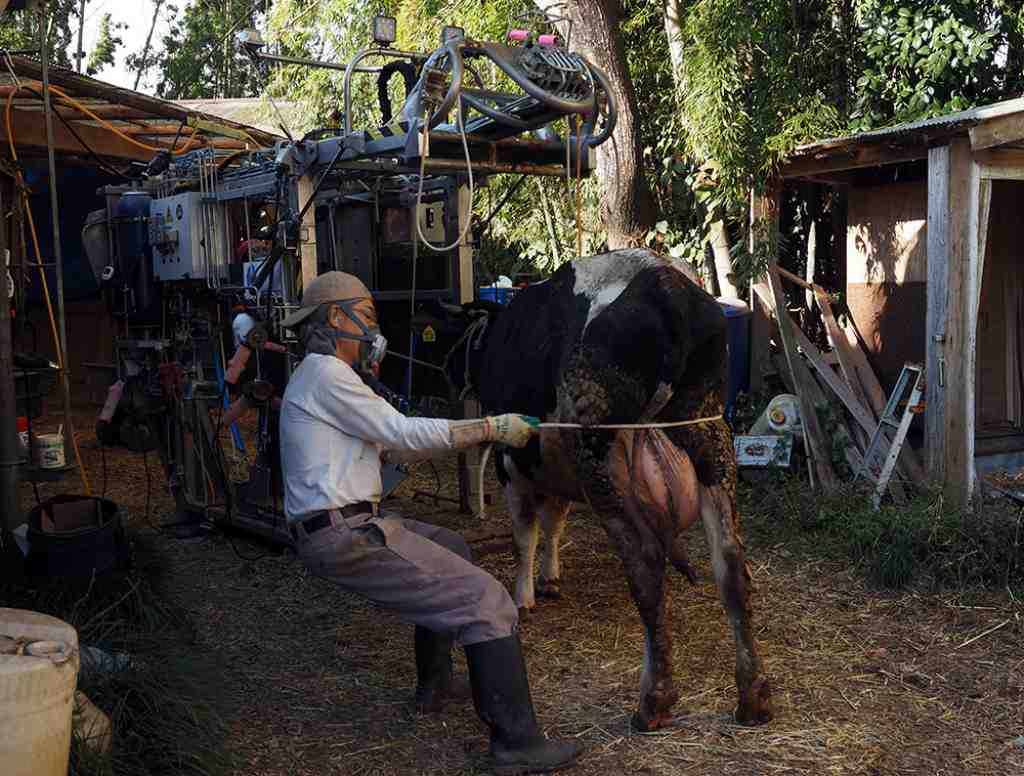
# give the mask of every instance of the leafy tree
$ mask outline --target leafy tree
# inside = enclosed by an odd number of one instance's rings
[[[259,93],[259,84],[247,59],[234,48],[233,35],[239,29],[258,27],[262,21],[262,13],[251,0],[201,0],[187,6],[180,17],[176,6],[166,6],[174,19],[169,32],[163,37],[162,48],[155,61],[160,73],[156,88],[157,94],[167,99],[176,99],[253,96]],[[131,60],[136,67],[147,67],[146,57],[141,55]]]
[[[47,5],[47,13],[50,20],[50,38],[49,42],[50,62],[61,67],[70,68],[71,64],[68,54],[73,38],[73,28],[77,30],[78,3],[74,0],[50,0]],[[38,10],[8,10],[0,15],[0,47],[7,49],[38,49],[40,41],[40,20]]]
[[[863,70],[856,83],[855,105],[851,128],[862,129],[957,111],[1006,96],[1000,50],[1005,50],[1015,20],[992,3],[978,0],[951,0],[944,2],[929,0],[862,0],[855,9],[859,46],[863,48]]]
[[[116,35],[116,32],[126,27],[126,23],[113,23],[111,13],[105,13],[101,20],[97,41],[87,60],[86,73],[91,76],[95,75],[105,67],[115,64],[115,53],[118,47],[124,44],[122,39]]]

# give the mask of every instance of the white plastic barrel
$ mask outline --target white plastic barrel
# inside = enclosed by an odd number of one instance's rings
[[[66,776],[69,763],[72,715],[79,662],[77,632],[73,627],[55,618],[30,611],[0,608],[0,773],[4,776]]]

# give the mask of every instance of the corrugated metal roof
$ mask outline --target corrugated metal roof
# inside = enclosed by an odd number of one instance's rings
[[[929,130],[938,130],[944,132],[953,132],[961,128],[968,128],[988,120],[1016,113],[1024,112],[1024,96],[963,111],[864,132],[852,135],[826,139],[797,147],[790,155],[800,156],[858,143],[920,133],[925,133]]]
[[[278,119],[269,105],[259,98],[226,98],[224,99],[204,99],[176,100],[175,103],[189,109],[204,112],[260,129],[270,134],[281,134],[277,124]],[[299,124],[299,105],[293,102],[277,100],[276,104],[291,131]]]
[[[135,143],[154,150],[176,148],[212,147],[226,152],[248,148],[273,146],[282,137],[275,132],[210,111],[203,111],[106,83],[66,69],[51,67],[50,82],[58,91],[53,91],[55,146],[60,153],[79,154],[89,147],[99,148],[99,156],[146,159],[147,151]],[[0,59],[0,107],[11,104],[13,129],[18,147],[37,148],[46,145],[41,116],[43,108],[40,62],[27,57],[5,54]],[[0,126],[0,132],[6,137],[6,130]]]

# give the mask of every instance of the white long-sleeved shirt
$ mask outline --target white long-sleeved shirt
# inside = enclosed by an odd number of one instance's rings
[[[332,355],[307,354],[291,377],[284,394],[280,415],[280,445],[287,520],[292,523],[318,512],[363,501],[379,502],[382,492],[380,456],[383,450],[440,451],[451,449],[449,422],[443,419],[411,418],[404,416],[371,390],[348,364]]]

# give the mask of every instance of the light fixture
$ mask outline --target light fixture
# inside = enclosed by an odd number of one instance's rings
[[[397,22],[394,17],[379,15],[374,17],[372,28],[372,36],[375,42],[381,45],[388,45],[394,43],[397,37]]]
[[[239,49],[244,49],[252,51],[257,51],[265,45],[263,40],[259,31],[254,29],[237,31],[234,36],[236,45]]]
[[[455,39],[463,39],[465,36],[465,29],[457,26],[446,26],[442,28],[441,37],[441,44],[444,45],[450,40]]]

